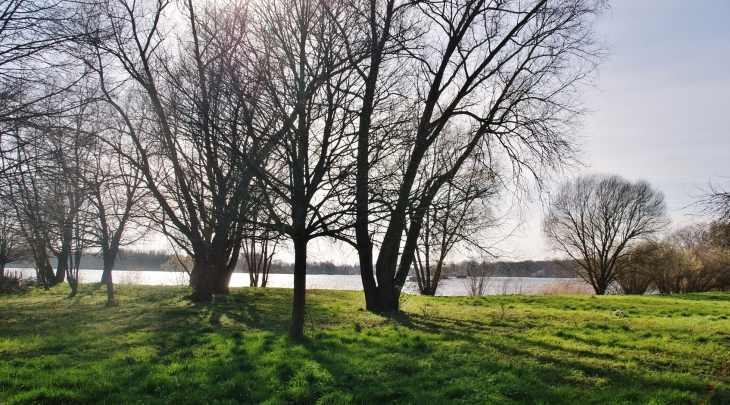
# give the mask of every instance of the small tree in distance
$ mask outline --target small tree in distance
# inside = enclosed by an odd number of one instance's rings
[[[481,296],[486,294],[492,277],[496,274],[496,266],[492,263],[485,261],[479,262],[481,263],[473,262],[468,264],[467,271],[467,277],[465,280],[465,285],[469,296]]]
[[[628,253],[627,249],[637,242],[645,240],[667,225],[668,221],[663,193],[651,187],[649,183],[643,180],[631,182],[617,175],[594,174],[577,178],[562,184],[551,200],[546,216],[543,221],[543,232],[557,249],[566,253],[577,262],[576,273],[592,286],[598,295],[605,294],[611,283],[615,281],[619,271],[619,264]]]
[[[22,244],[22,236],[18,228],[17,220],[11,212],[3,210],[0,214],[0,281],[5,275],[5,266],[9,263],[15,262],[28,257],[28,252]]]

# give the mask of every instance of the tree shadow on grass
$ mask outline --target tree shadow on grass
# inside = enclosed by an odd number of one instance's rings
[[[30,340],[32,344],[16,352],[13,358],[21,376],[10,378],[0,371],[0,383],[6,391],[0,402],[17,403],[126,403],[132,399],[146,403],[445,403],[550,403],[633,402],[696,403],[707,388],[707,378],[660,378],[634,369],[614,367],[616,359],[586,350],[568,347],[519,333],[533,327],[512,316],[489,312],[468,319],[437,310],[376,314],[343,309],[346,305],[331,307],[322,296],[315,293],[309,305],[305,338],[297,342],[290,339],[283,324],[289,319],[290,290],[234,291],[230,296],[216,296],[213,303],[192,304],[160,289],[140,289],[120,301],[119,307],[105,308],[98,303],[87,305],[85,299],[66,304],[64,311],[41,311],[37,305],[32,322],[5,330],[6,337]],[[728,391],[722,387],[710,403],[730,402]],[[561,339],[581,341],[578,335],[564,330]],[[8,351],[0,352],[0,360],[8,360]],[[37,387],[24,392],[20,385]],[[66,318],[60,323],[54,319],[60,314]]]

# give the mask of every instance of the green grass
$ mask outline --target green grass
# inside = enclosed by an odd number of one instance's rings
[[[47,292],[36,290],[24,295],[0,297],[0,403],[215,404],[255,403],[282,404],[410,403],[417,404],[585,404],[589,403],[698,404],[707,396],[730,358],[730,294],[696,294],[680,296],[606,297],[572,296],[440,297],[408,297],[400,314],[381,315],[364,312],[362,292],[308,291],[306,338],[298,343],[287,336],[291,289],[237,289],[227,296],[216,296],[213,304],[193,304],[184,298],[187,291],[181,288],[119,286],[116,305],[105,307],[105,292],[85,284],[76,298],[68,299],[66,286]],[[730,403],[729,376],[721,382],[708,403]]]

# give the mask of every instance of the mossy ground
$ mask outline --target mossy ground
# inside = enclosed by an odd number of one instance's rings
[[[194,304],[186,299],[187,289],[175,287],[118,286],[116,305],[105,306],[105,291],[85,284],[76,298],[67,299],[68,289],[62,285],[49,292],[35,290],[23,295],[0,297],[0,403],[17,404],[46,403],[166,404],[305,403],[338,404],[356,403],[471,404],[576,404],[583,403],[700,404],[706,399],[730,358],[730,294],[695,294],[679,296],[560,296],[408,297],[400,314],[374,314],[363,310],[363,295],[359,292],[313,290],[308,292],[306,338],[295,342],[287,336],[291,289],[238,289],[207,304]],[[729,377],[722,379],[708,402],[714,404],[730,403]]]

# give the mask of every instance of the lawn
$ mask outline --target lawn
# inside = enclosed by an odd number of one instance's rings
[[[730,377],[721,378],[730,356],[730,294],[717,293],[668,296],[565,296],[407,297],[399,314],[378,314],[364,312],[362,292],[309,290],[305,340],[293,341],[287,336],[291,289],[234,289],[229,296],[217,296],[211,304],[194,304],[185,299],[184,287],[118,286],[116,305],[105,306],[105,291],[85,284],[76,298],[67,299],[68,287],[60,286],[49,292],[34,290],[24,295],[0,296],[0,403],[212,404],[258,403],[277,404],[413,403],[418,404],[585,404],[589,403],[702,404],[718,383],[707,404],[730,404]]]

